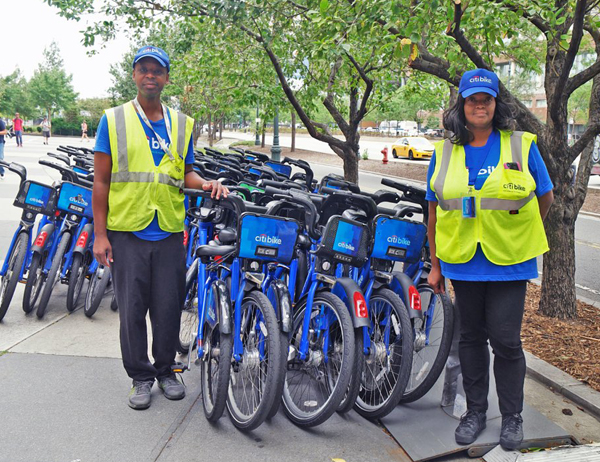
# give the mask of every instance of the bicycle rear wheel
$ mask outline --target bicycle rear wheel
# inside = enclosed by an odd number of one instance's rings
[[[414,319],[413,327],[415,335],[412,369],[407,387],[400,402],[405,403],[414,402],[426,394],[436,382],[444,368],[451,347],[454,325],[454,316],[452,302],[447,294],[435,294],[430,286],[419,286],[418,289],[421,296],[421,301],[423,309],[423,319]]]
[[[90,263],[90,259],[88,255],[84,255],[80,253],[76,253],[73,258],[73,262],[71,268],[68,285],[67,298],[66,303],[68,311],[72,312],[76,307],[81,294],[82,288],[85,281]]]
[[[84,306],[84,314],[88,317],[93,316],[97,310],[101,302],[104,295],[110,279],[110,268],[100,265],[92,276],[90,280]]]
[[[190,350],[195,348],[198,331],[198,322],[197,289],[198,285],[197,280],[197,264],[193,264],[188,270],[186,277],[186,298],[181,313],[178,349],[179,354],[187,354]]]
[[[370,335],[371,346],[369,355],[366,359],[364,372],[361,382],[361,386],[355,408],[358,413],[369,419],[378,419],[390,413],[398,403],[407,385],[412,364],[413,338],[410,320],[406,307],[398,295],[389,289],[379,289],[373,293],[369,301]]]
[[[6,274],[1,278],[0,285],[0,321],[4,318],[9,306],[15,291],[25,259],[27,251],[28,235],[24,232],[20,232],[10,255]]]
[[[59,274],[63,264],[63,259],[70,243],[71,235],[68,231],[62,234],[55,254],[52,260],[52,264],[42,291],[39,304],[36,313],[37,317],[41,319],[44,315],[52,292],[57,281],[57,277]]]
[[[364,348],[363,328],[355,328],[355,353],[353,370],[348,389],[344,397],[337,410],[337,412],[341,414],[349,412],[353,408],[359,392],[361,380],[364,372],[365,361]]]
[[[303,323],[307,307],[305,300],[300,304],[294,318],[294,323],[291,336],[283,394],[284,411],[289,419],[298,426],[311,427],[325,422],[337,409],[347,391],[354,363],[355,345],[354,333],[351,318],[345,305],[339,298],[328,292],[319,292],[315,296],[309,315],[310,319],[308,336],[309,348],[307,357],[304,361],[298,357],[303,330]]]
[[[272,407],[275,399],[279,399],[275,392],[277,387],[278,375],[283,373],[279,328],[273,306],[263,293],[256,291],[247,293],[240,306],[234,308],[241,311],[242,322],[240,332],[233,335],[240,335],[244,350],[241,361],[232,362],[227,401],[227,406],[232,422],[237,428],[248,431],[256,428],[263,423]]]
[[[46,276],[43,271],[47,257],[47,253],[42,254],[38,253],[34,253],[32,259],[28,272],[26,284],[23,297],[23,310],[25,313],[29,313],[36,309],[38,300],[46,280]]]

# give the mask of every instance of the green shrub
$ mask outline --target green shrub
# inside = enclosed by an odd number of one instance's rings
[[[252,140],[240,140],[242,141],[237,141],[230,144],[229,147],[242,146],[252,146],[254,145],[254,141]]]
[[[38,127],[37,125],[36,130],[38,133],[41,133],[42,129],[39,125]]]

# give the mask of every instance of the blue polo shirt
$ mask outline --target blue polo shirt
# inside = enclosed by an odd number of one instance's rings
[[[161,240],[168,237],[171,233],[161,229],[159,225],[157,214],[156,213],[151,223],[143,230],[134,232],[134,235],[144,240],[155,241]],[[96,135],[96,142],[94,150],[97,152],[102,152],[110,155],[111,151],[106,114],[101,118]],[[158,166],[165,154],[151,129],[144,123],[138,113],[139,119],[144,129],[153,157],[155,165]],[[160,136],[170,144],[164,119],[156,122],[150,121],[153,128]],[[191,137],[185,159],[185,165],[194,164],[193,137]],[[168,113],[169,120],[171,120],[170,114]]]
[[[478,243],[476,252],[471,260],[462,264],[453,264],[440,261],[443,275],[451,279],[471,281],[505,281],[533,279],[538,277],[537,264],[536,258],[514,265],[503,266],[494,264],[486,258]],[[500,133],[495,129],[490,136],[485,146],[480,147],[464,146],[466,157],[466,166],[469,172],[469,182],[474,184],[475,190],[480,190],[488,177],[498,164],[500,157]],[[531,146],[528,161],[529,170],[535,181],[536,185],[535,193],[537,197],[543,196],[554,188],[538,148],[534,141]],[[430,181],[435,169],[436,158],[435,151],[431,159],[427,175],[427,189],[426,200],[431,201],[438,201],[437,197],[430,187]]]

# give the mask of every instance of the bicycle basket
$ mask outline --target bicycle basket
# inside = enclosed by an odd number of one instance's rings
[[[290,176],[292,171],[292,167],[290,165],[278,163],[276,162],[265,162],[265,165],[269,167],[275,171],[276,173],[281,174],[287,177],[288,179]]]
[[[289,264],[294,255],[294,250],[300,228],[297,221],[287,218],[260,215],[249,213],[245,213],[241,215],[239,223],[238,236],[240,236],[239,245],[239,257],[257,260],[262,260]]]
[[[369,234],[367,226],[359,222],[342,217],[338,215],[333,215],[329,219],[323,233],[321,241],[316,251],[316,255],[321,256],[345,263],[349,263],[353,266],[362,266],[366,261],[368,257],[368,244]]]
[[[62,211],[76,214],[80,216],[84,216],[89,218],[93,218],[92,209],[92,190],[77,184],[69,182],[63,182],[61,185],[58,201],[57,208]]]
[[[422,223],[410,220],[390,217],[383,215],[378,215],[375,219],[375,231],[373,251],[370,257],[382,259],[412,263],[416,262],[420,259],[422,247],[425,241],[427,230],[426,226]]]
[[[55,188],[31,180],[27,180],[21,184],[19,191],[13,205],[20,208],[50,216],[54,214],[56,208],[57,192]]]

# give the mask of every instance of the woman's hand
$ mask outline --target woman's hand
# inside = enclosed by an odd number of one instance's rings
[[[432,266],[431,270],[428,277],[428,283],[433,289],[435,294],[441,293],[445,293],[445,278],[442,274],[439,266]]]

